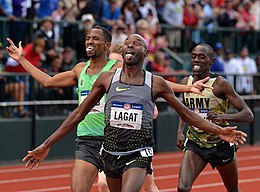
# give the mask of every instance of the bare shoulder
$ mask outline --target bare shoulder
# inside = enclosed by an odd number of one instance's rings
[[[215,81],[212,86],[214,87],[213,92],[216,96],[221,98],[225,98],[225,95],[229,92],[234,92],[233,87],[230,82],[223,77],[221,76],[217,76]]]
[[[167,83],[163,77],[155,75],[153,75],[153,90],[159,92],[163,92],[167,90],[171,90],[172,92],[172,90]]]
[[[86,64],[86,62],[80,62],[76,64],[72,70],[78,75],[79,75]]]
[[[221,76],[217,76],[215,81],[213,85],[214,89],[216,88],[214,87],[218,88],[216,86],[220,87],[219,86],[223,88],[224,87],[222,86],[227,87],[231,86],[230,82],[223,77]]]
[[[111,70],[114,71],[118,68],[122,68],[123,66],[123,62],[119,61],[117,61],[113,67],[112,66]]]
[[[188,81],[189,77],[184,77],[180,82],[180,84],[182,84],[186,85]]]

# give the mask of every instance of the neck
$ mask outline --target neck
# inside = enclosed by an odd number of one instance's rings
[[[197,81],[205,78],[211,75],[212,73],[208,71],[202,74],[196,75],[194,75],[194,81]]]
[[[93,69],[99,68],[103,68],[109,60],[109,58],[105,56],[100,56],[102,57],[94,58],[90,58],[90,65],[89,67]]]

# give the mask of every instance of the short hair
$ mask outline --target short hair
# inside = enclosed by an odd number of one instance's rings
[[[207,48],[208,48],[207,55],[208,53],[210,57],[214,57],[214,49],[208,44],[199,44],[199,46],[203,46]]]
[[[110,55],[112,53],[122,54],[123,46],[123,44],[121,43],[115,43],[117,44],[112,44],[112,45],[109,50]]]
[[[107,42],[111,42],[112,40],[112,35],[110,31],[103,27],[98,25],[95,26],[91,29],[97,29],[102,31],[104,35],[104,37]]]

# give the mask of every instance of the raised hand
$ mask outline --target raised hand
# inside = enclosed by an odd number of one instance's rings
[[[201,95],[205,95],[201,92],[206,88],[213,89],[213,87],[211,86],[209,86],[205,84],[210,78],[211,77],[207,77],[203,79],[195,82],[192,86],[190,90],[191,92]]]
[[[42,144],[35,149],[31,151],[28,151],[28,154],[24,157],[22,161],[25,162],[26,162],[25,167],[27,167],[31,169],[34,167],[38,167],[41,162],[42,161],[47,157],[51,149],[52,148],[48,148],[43,144]]]
[[[220,133],[219,136],[221,139],[231,143],[234,143],[235,145],[244,144],[246,141],[247,134],[241,131],[235,130],[237,129],[236,125],[235,127],[224,127],[222,128]]]
[[[11,39],[7,38],[7,42],[8,41],[10,45],[6,47],[6,50],[10,57],[17,61],[23,56],[24,56],[24,50],[23,52],[22,42],[20,41],[18,45],[18,47],[15,45]]]

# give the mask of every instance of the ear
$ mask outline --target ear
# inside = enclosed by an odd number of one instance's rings
[[[145,57],[147,57],[149,53],[149,50],[144,48],[143,52]]]
[[[214,58],[216,57],[212,57],[211,60],[210,65],[211,67],[214,63],[216,59]]]
[[[109,50],[111,46],[111,42],[106,42],[104,48],[106,49],[104,50]]]

